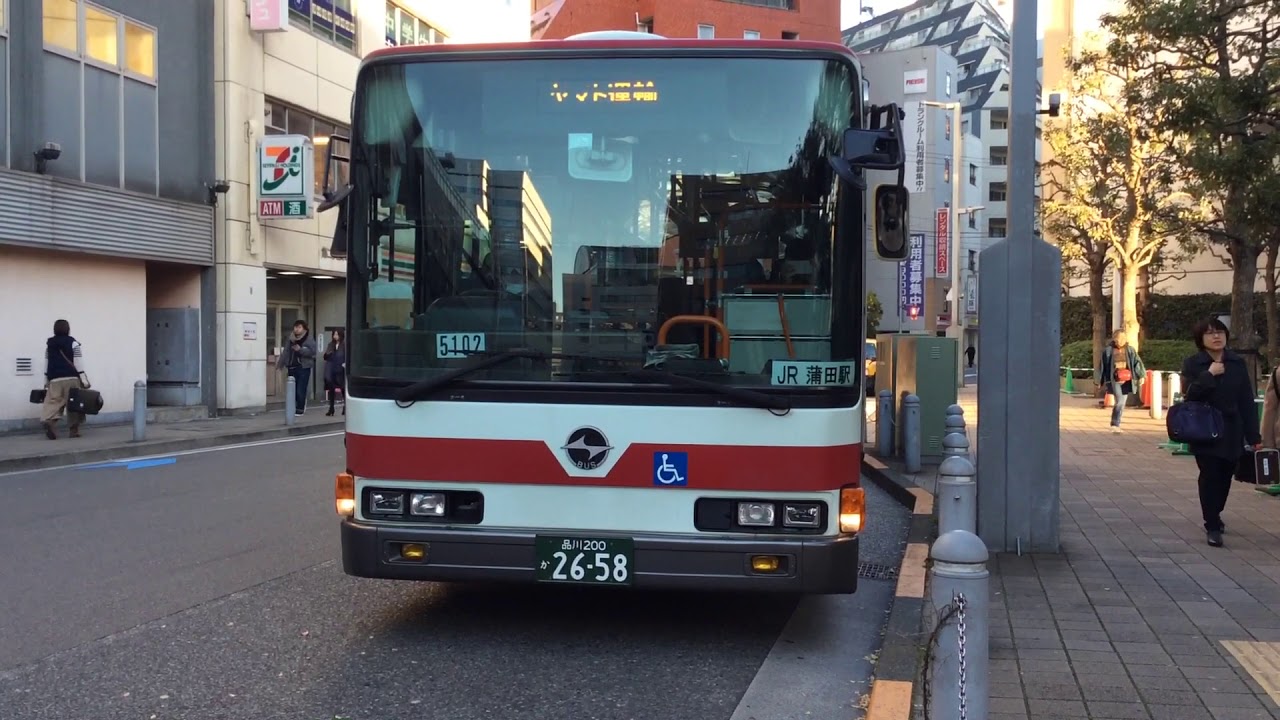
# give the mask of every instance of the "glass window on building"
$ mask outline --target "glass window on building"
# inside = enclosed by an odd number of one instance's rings
[[[337,142],[332,139],[335,134],[348,138],[350,130],[346,127],[304,111],[268,98],[264,105],[264,132],[268,135],[304,135],[311,138],[314,146],[315,170],[313,189],[315,196],[321,197],[326,186],[324,182],[330,143]],[[340,186],[347,181],[346,163],[335,163],[329,182],[329,187]],[[334,145],[334,153],[342,157],[348,157],[349,150],[345,141]]]
[[[387,1],[386,6],[386,46],[438,44],[447,42],[448,36],[429,23],[393,2]]]
[[[84,9],[85,45],[85,58],[113,67],[119,66],[119,18],[87,4]]]
[[[44,43],[46,47],[77,53],[79,49],[78,36],[78,5],[76,0],[43,0],[43,11],[42,22]]]
[[[289,17],[294,23],[314,35],[330,43],[348,50],[356,51],[357,24],[353,10],[354,0],[289,0]]]
[[[157,55],[156,32],[151,29],[130,21],[126,21],[124,41],[125,53],[124,68],[128,73],[145,78],[154,79],[156,75]]]

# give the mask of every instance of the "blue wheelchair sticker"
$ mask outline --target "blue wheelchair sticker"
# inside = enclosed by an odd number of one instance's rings
[[[654,462],[653,485],[658,486],[688,486],[688,457],[686,452],[677,452],[663,451],[654,453]]]

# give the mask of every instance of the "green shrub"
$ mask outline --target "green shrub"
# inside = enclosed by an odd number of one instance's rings
[[[1141,346],[1139,353],[1147,369],[1162,371],[1180,371],[1183,360],[1197,351],[1194,345],[1190,340],[1149,340]],[[1064,367],[1081,368],[1093,368],[1092,341],[1085,340],[1066,344],[1062,347],[1060,365]],[[1077,373],[1075,377],[1082,377],[1084,373]]]

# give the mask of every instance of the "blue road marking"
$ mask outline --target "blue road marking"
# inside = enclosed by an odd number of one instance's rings
[[[176,464],[177,458],[172,456],[164,458],[157,458],[129,461],[118,461],[81,466],[77,469],[84,470],[122,468],[130,470],[169,465]]]
[[[686,452],[659,451],[654,453],[653,485],[658,486],[679,486],[683,487],[688,485],[688,456]]]

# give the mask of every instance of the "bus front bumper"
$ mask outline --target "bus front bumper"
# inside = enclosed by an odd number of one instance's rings
[[[731,590],[817,594],[847,594],[856,592],[859,554],[857,535],[769,540],[756,537],[737,539],[632,535],[635,565],[625,586],[648,589]],[[535,532],[386,527],[346,519],[341,523],[342,565],[347,574],[358,577],[426,581],[489,581],[536,582]],[[780,569],[772,572],[755,571],[752,566],[753,556],[774,555],[782,560]],[[411,562],[400,557],[400,547],[407,542],[423,547],[422,559]],[[549,533],[564,537],[597,537],[614,534],[569,532]]]

